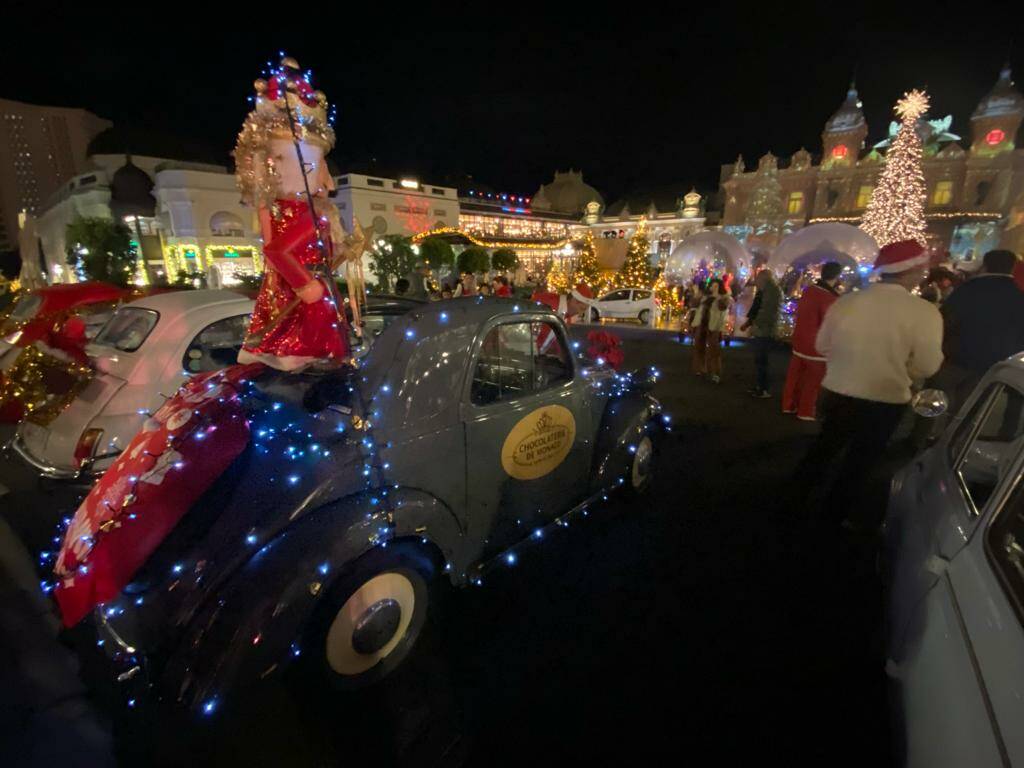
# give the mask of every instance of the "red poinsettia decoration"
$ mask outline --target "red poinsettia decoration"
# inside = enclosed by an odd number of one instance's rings
[[[587,351],[588,357],[595,360],[601,359],[617,371],[624,361],[624,354],[621,348],[621,340],[615,335],[605,330],[595,330],[588,333],[587,339],[590,345]]]

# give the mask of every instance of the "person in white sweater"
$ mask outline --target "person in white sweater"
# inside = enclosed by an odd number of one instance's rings
[[[852,512],[910,401],[913,388],[935,373],[942,363],[942,318],[935,306],[909,292],[924,278],[929,257],[924,248],[915,241],[903,241],[882,247],[874,267],[881,281],[839,299],[828,310],[816,338],[816,348],[826,359],[827,371],[822,383],[822,430],[797,471],[810,499],[815,492],[824,494],[831,512],[846,517]],[[838,469],[838,478],[831,484],[828,476],[831,468]]]

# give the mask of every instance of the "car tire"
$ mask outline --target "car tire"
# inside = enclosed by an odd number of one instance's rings
[[[383,680],[406,663],[418,644],[434,608],[436,564],[427,553],[410,544],[401,543],[375,549],[363,556],[333,584],[317,609],[305,642],[307,671],[336,690],[349,691],[367,688]]]
[[[653,477],[653,467],[655,455],[654,443],[648,434],[644,434],[636,445],[636,449],[633,453],[627,478],[626,487],[630,495],[640,496],[650,488]]]
[[[650,309],[644,309],[638,314],[638,319],[642,325],[647,325],[650,317]]]

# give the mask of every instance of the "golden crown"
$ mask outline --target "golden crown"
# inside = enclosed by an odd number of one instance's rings
[[[321,147],[325,154],[335,145],[335,135],[328,116],[328,102],[323,92],[312,90],[308,76],[301,72],[297,60],[284,56],[278,69],[272,71],[270,78],[255,80],[255,108],[247,115],[237,139],[234,155],[236,163],[236,174],[243,200],[246,204],[261,205],[273,200],[277,194],[278,175],[268,143],[273,139],[291,140],[295,138]]]

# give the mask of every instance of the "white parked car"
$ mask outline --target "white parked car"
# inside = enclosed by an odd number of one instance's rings
[[[147,412],[153,412],[192,374],[220,369],[236,362],[247,328],[254,301],[227,290],[198,290],[162,293],[121,306],[86,349],[95,371],[92,379],[67,408],[48,424],[34,423],[29,416],[19,427],[12,444],[14,451],[46,477],[72,479],[101,475],[141,427]]]
[[[609,292],[591,303],[591,320],[598,320],[604,318],[627,319],[636,319],[646,326],[654,315],[655,305],[653,293],[650,289],[630,288],[624,288]]]
[[[1024,592],[1024,358],[1024,353],[993,366],[938,441],[894,477],[885,528],[890,576],[887,671],[897,690],[896,731],[902,743],[896,764],[934,768],[1024,766]],[[940,400],[929,398],[934,416],[942,411]]]

